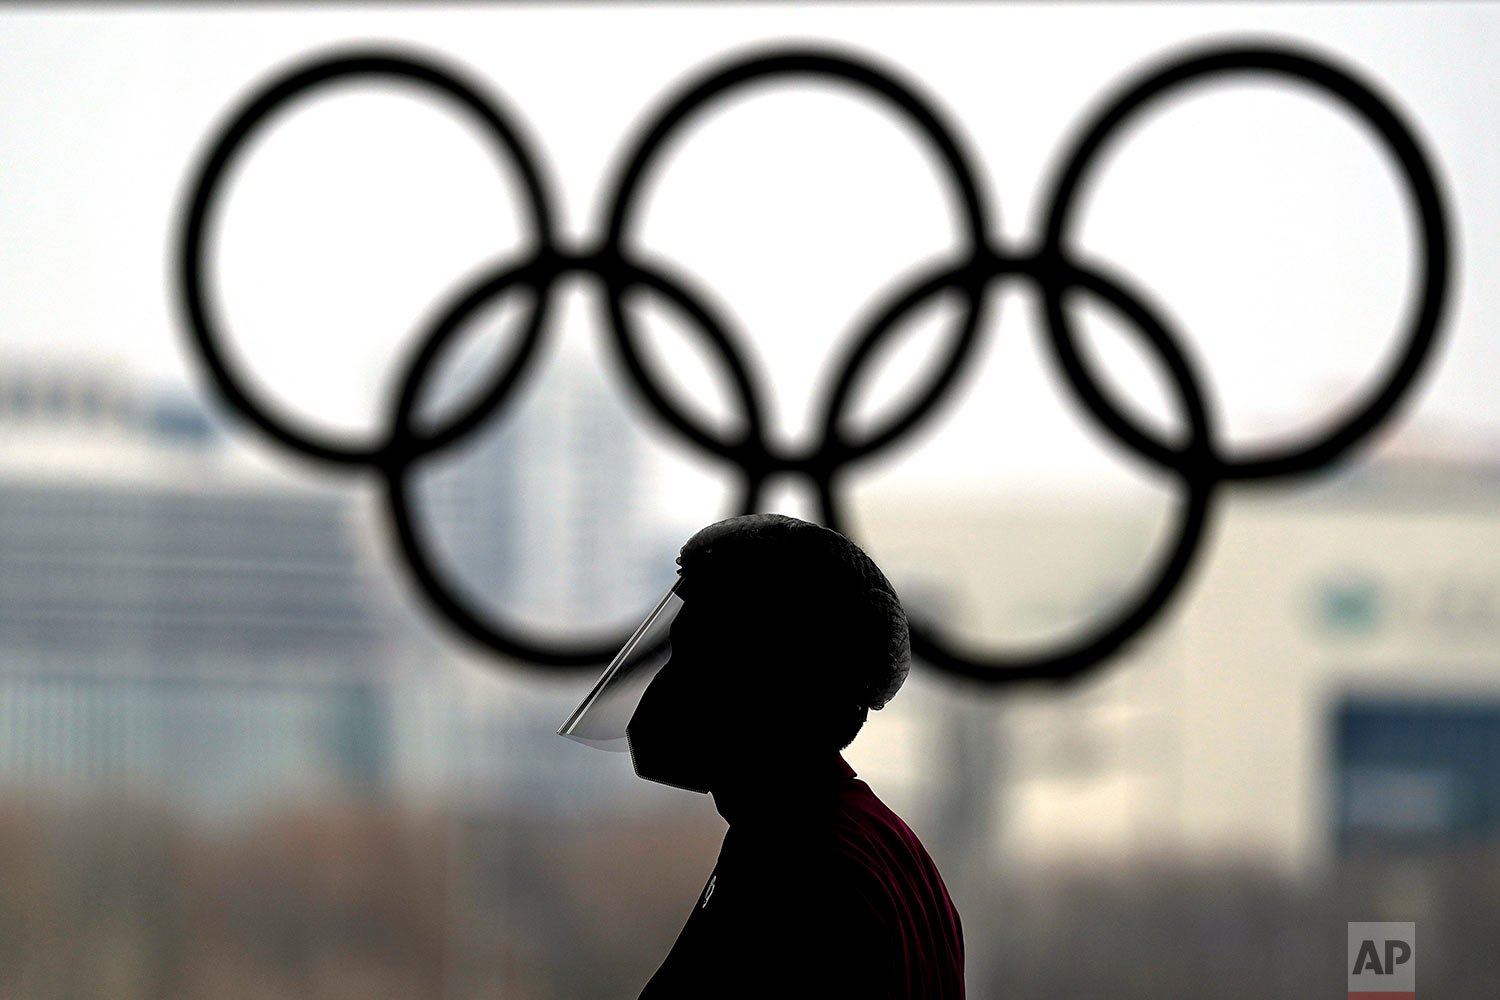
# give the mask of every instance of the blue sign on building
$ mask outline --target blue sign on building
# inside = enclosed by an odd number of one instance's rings
[[[1335,833],[1340,851],[1369,847],[1418,849],[1500,838],[1500,700],[1471,701],[1365,697],[1347,699],[1337,708],[1334,721]]]

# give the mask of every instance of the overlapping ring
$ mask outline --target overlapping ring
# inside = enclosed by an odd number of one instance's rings
[[[384,482],[396,539],[417,585],[441,616],[488,649],[545,667],[593,666],[609,658],[623,638],[560,645],[475,609],[444,580],[417,528],[409,486],[415,463],[455,443],[504,407],[513,387],[537,357],[557,280],[571,274],[590,276],[602,286],[602,317],[617,358],[642,402],[689,446],[740,471],[739,510],[754,511],[768,476],[792,472],[813,482],[825,524],[845,531],[837,484],[848,470],[898,441],[933,414],[976,347],[995,283],[1022,278],[1035,284],[1052,354],[1077,402],[1121,445],[1182,481],[1176,537],[1130,604],[1071,640],[1037,653],[1015,655],[961,648],[932,622],[913,620],[913,652],[936,668],[994,683],[1077,677],[1122,647],[1168,604],[1191,569],[1217,489],[1225,483],[1313,473],[1339,458],[1392,414],[1432,354],[1449,288],[1449,241],[1446,211],[1427,157],[1391,105],[1369,86],[1321,56],[1274,47],[1234,44],[1176,59],[1122,87],[1083,128],[1056,177],[1041,243],[1034,252],[1009,251],[993,238],[984,189],[958,134],[913,83],[859,55],[828,49],[784,49],[731,59],[682,87],[641,130],[611,186],[597,246],[564,248],[556,237],[549,188],[511,113],[455,69],[430,56],[394,51],[353,52],[320,57],[279,76],[248,99],[216,135],[195,175],[178,235],[178,290],[192,346],[228,404],[284,447],[336,466],[373,469]],[[1099,264],[1080,262],[1068,246],[1079,194],[1101,150],[1138,111],[1186,84],[1228,74],[1271,75],[1310,85],[1357,113],[1393,157],[1418,217],[1423,280],[1399,353],[1381,385],[1312,442],[1244,457],[1225,455],[1214,440],[1212,412],[1188,357],[1157,315],[1122,279]],[[221,345],[223,333],[203,280],[207,237],[225,172],[265,119],[330,82],[388,78],[427,88],[455,103],[520,175],[527,202],[533,248],[455,293],[417,344],[381,439],[371,443],[345,442],[298,426],[242,382]],[[963,255],[938,263],[893,293],[849,345],[823,399],[820,441],[801,451],[774,447],[765,434],[761,388],[736,348],[730,327],[686,277],[626,249],[638,193],[678,129],[729,93],[791,77],[808,77],[843,85],[882,102],[929,144],[956,196]],[[1185,442],[1170,445],[1141,427],[1113,400],[1084,363],[1064,297],[1082,291],[1119,313],[1159,356],[1187,423]],[[645,362],[624,298],[638,288],[662,297],[683,313],[727,368],[745,426],[736,436],[720,436],[699,426]],[[936,372],[902,411],[859,441],[846,439],[840,425],[860,372],[904,316],[941,292],[957,292],[963,303],[949,351]],[[413,420],[421,388],[444,348],[475,311],[515,288],[532,293],[519,346],[472,403],[434,429],[419,432]]]

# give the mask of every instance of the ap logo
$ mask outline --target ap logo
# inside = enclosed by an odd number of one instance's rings
[[[1416,935],[1414,922],[1350,922],[1348,926],[1348,1000],[1414,1000],[1416,971]]]

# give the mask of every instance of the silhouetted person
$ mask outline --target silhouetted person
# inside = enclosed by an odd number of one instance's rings
[[[859,779],[841,756],[872,710],[881,708],[903,683],[911,661],[905,614],[888,581],[867,555],[840,533],[781,515],[752,515],[719,522],[695,534],[681,550],[678,582],[561,732],[602,746],[631,707],[625,734],[636,772],[643,778],[710,794],[729,826],[716,865],[673,947],[641,995],[642,1000],[684,997],[951,998],[964,997],[962,925],[944,884],[918,837]]]

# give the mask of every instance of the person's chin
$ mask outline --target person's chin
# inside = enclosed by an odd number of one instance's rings
[[[670,748],[657,745],[654,741],[636,739],[627,727],[627,743],[635,773],[643,779],[693,792],[707,793],[711,790],[709,776],[702,764],[706,755],[688,748]]]

